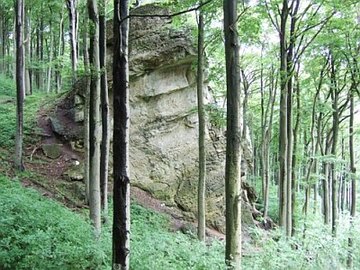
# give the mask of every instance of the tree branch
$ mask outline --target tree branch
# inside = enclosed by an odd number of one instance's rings
[[[269,6],[268,5],[267,1],[265,1],[265,6],[268,14],[268,18],[269,17],[271,22],[277,31],[280,33],[280,30],[278,22],[276,18],[276,17],[275,15],[275,19],[272,17]]]
[[[300,51],[300,43],[296,50],[294,60],[295,64],[296,63],[304,52],[308,47],[320,33],[327,23],[333,16],[336,12],[334,10],[330,15],[319,23],[310,28],[309,27],[303,31],[302,32],[302,36],[304,36],[305,32],[317,26],[321,25],[319,29],[317,31],[304,46],[303,46]]]
[[[152,18],[156,17],[161,18],[170,18],[175,17],[180,15],[185,14],[190,12],[199,10],[199,9],[213,1],[214,0],[209,0],[207,1],[202,3],[195,7],[170,14],[131,14],[123,18],[120,22],[121,23],[126,20],[130,18]]]

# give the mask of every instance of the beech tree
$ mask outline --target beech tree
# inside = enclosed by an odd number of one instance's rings
[[[104,216],[106,219],[108,208],[108,173],[109,155],[110,141],[109,108],[108,86],[107,83],[106,60],[106,0],[100,0],[99,5],[99,44],[100,48],[99,53],[100,61],[101,83],[101,114],[102,132],[101,153],[100,168],[101,202]]]
[[[24,0],[16,0],[15,5],[16,21],[15,26],[16,24],[16,91],[17,95],[16,110],[17,114],[16,121],[16,126],[15,149],[15,168],[21,171],[24,170],[23,159],[23,122],[24,100],[25,92],[24,63],[24,49],[23,45],[24,21]]]
[[[68,8],[70,32],[71,57],[72,66],[72,70],[73,74],[72,73],[73,83],[74,83],[76,79],[77,75],[76,76],[77,68],[78,55],[77,44],[78,23],[77,4],[77,0],[66,0],[67,8]]]
[[[206,208],[205,195],[206,163],[205,140],[205,123],[206,119],[204,101],[204,93],[203,87],[204,81],[203,77],[204,59],[204,16],[203,11],[200,7],[198,19],[198,52],[197,75],[197,88],[198,108],[199,130],[199,169],[198,192],[198,237],[200,241],[205,241],[206,223]]]
[[[97,237],[100,235],[101,229],[101,206],[100,183],[100,153],[101,131],[100,123],[101,119],[100,114],[100,82],[99,33],[99,17],[97,0],[88,0],[88,8],[90,23],[90,51],[89,55],[91,72],[90,93],[89,126],[89,153],[90,157],[89,176],[89,195],[90,217],[95,229],[95,233]]]
[[[129,77],[128,54],[128,32],[129,34],[128,4],[128,0],[114,0],[114,43],[113,66],[113,119],[114,123],[113,138],[113,179],[114,183],[113,190],[113,254],[112,268],[125,270],[129,269],[130,229],[130,186],[129,163],[129,116]]]
[[[242,115],[240,93],[240,77],[239,54],[239,44],[237,30],[237,0],[223,0],[224,16],[225,47],[226,69],[227,106],[227,128],[226,151],[225,186],[226,208],[226,247],[225,254],[226,264],[232,269],[241,269],[241,140],[241,129]]]

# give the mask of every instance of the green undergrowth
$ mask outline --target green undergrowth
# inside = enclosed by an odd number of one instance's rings
[[[0,269],[110,269],[111,251],[111,226],[105,226],[100,242],[93,240],[91,227],[83,214],[74,213],[58,203],[42,196],[36,191],[23,188],[17,181],[0,176]],[[159,270],[208,269],[223,269],[223,245],[215,241],[208,247],[187,235],[180,233],[173,233],[169,231],[169,221],[167,217],[148,210],[134,203],[131,210],[132,217],[131,236],[131,269],[138,270],[155,269]]]
[[[92,230],[87,218],[87,212],[77,213],[73,212],[57,202],[42,196],[37,191],[22,187],[17,180],[0,177],[0,269],[110,269],[111,257],[111,224],[104,226],[101,239],[98,243],[93,239]],[[289,269],[325,269],[345,269],[348,255],[348,239],[352,234],[353,242],[354,269],[360,269],[360,231],[358,219],[354,221],[355,227],[350,231],[349,221],[346,215],[340,217],[337,238],[332,238],[330,226],[324,226],[318,216],[311,214],[308,219],[304,228],[304,221],[297,223],[296,236],[289,239],[283,236],[282,232],[278,230],[266,233],[260,229],[249,229],[253,241],[244,243],[244,256],[242,262],[242,269],[266,270]],[[191,269],[198,270],[225,269],[223,262],[224,254],[224,246],[222,242],[213,241],[211,245],[206,245],[199,242],[193,237],[177,232],[170,232],[169,218],[165,215],[159,214],[132,203],[131,216],[131,251],[130,264],[132,270],[174,270]]]
[[[35,191],[21,187],[18,181],[13,181],[0,176],[0,269],[98,269],[105,262],[107,257],[101,248],[92,238],[92,231],[90,225],[80,216],[63,207],[57,203],[41,196]]]
[[[266,269],[273,270],[288,269],[317,270],[340,269],[347,269],[347,262],[350,250],[353,258],[353,269],[360,269],[360,228],[356,225],[350,230],[348,215],[340,215],[339,220],[338,229],[336,238],[332,236],[330,225],[324,225],[319,216],[311,214],[306,222],[299,224],[294,237],[286,238],[280,230],[274,231],[266,236],[263,231],[256,229],[251,233],[255,240],[253,246],[257,247],[257,251],[248,255],[243,261],[243,269]],[[349,237],[353,238],[353,247],[349,249],[348,244]],[[358,225],[359,218],[353,223]]]
[[[15,145],[16,122],[16,87],[14,82],[10,79],[0,75],[0,148],[10,149]],[[37,113],[41,106],[48,105],[53,102],[55,95],[51,94],[48,95],[43,92],[36,92],[30,96],[26,96],[24,104],[24,139],[25,145],[35,144],[38,139],[38,135],[40,132],[37,127]]]

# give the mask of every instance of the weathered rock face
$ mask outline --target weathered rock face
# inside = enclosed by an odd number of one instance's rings
[[[132,18],[130,26],[130,94],[131,112],[130,145],[131,184],[148,191],[156,197],[164,200],[169,204],[175,205],[188,212],[190,217],[195,215],[197,207],[198,153],[198,128],[196,84],[195,80],[196,74],[193,66],[196,60],[196,52],[190,31],[183,30],[175,30],[169,19],[155,17],[151,18]],[[224,228],[224,171],[225,165],[224,136],[213,129],[209,127],[206,137],[207,167],[207,216],[208,224],[221,230]],[[138,14],[166,14],[168,10],[150,5],[140,7],[132,12]],[[111,64],[112,40],[112,33],[108,33],[108,56]],[[109,68],[109,87],[111,92],[112,78],[112,72]],[[78,99],[75,105],[79,106]]]
[[[173,204],[190,213],[196,213],[198,170],[198,124],[197,113],[196,74],[193,66],[196,60],[196,51],[190,31],[183,30],[175,30],[171,24],[170,20],[157,18],[133,18],[131,22],[130,51],[130,77],[131,127],[130,142],[131,178],[133,184],[152,193],[156,197],[166,200],[169,204]],[[223,227],[223,216],[221,208],[223,204],[223,176],[224,166],[223,149],[216,150],[209,135],[207,133],[207,199],[208,219],[214,226]],[[138,14],[166,14],[166,10],[152,6],[145,6],[134,10]]]

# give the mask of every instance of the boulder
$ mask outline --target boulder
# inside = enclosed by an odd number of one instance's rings
[[[50,117],[49,119],[51,124],[52,131],[56,134],[60,136],[61,136],[65,137],[67,134],[66,128],[63,122],[58,119],[59,118],[54,117]]]
[[[60,157],[62,153],[61,149],[62,145],[63,144],[44,144],[43,146],[42,144],[42,149],[46,157],[50,158],[51,159],[56,159]]]

